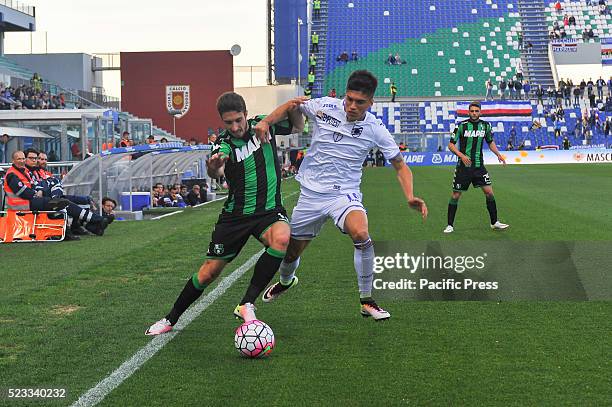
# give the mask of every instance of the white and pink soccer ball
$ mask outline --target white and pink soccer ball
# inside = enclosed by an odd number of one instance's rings
[[[235,332],[235,346],[241,355],[250,358],[260,358],[268,356],[273,350],[275,343],[274,334],[270,327],[264,322],[257,320],[254,320],[244,323],[237,328]]]

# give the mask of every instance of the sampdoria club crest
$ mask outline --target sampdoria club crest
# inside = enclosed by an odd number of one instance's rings
[[[166,87],[166,106],[169,113],[172,114],[173,111],[180,111],[180,113],[175,115],[176,118],[180,118],[184,116],[189,110],[190,106],[190,85],[171,85]]]

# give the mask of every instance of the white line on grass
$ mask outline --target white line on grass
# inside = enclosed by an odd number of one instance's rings
[[[178,211],[177,211],[151,218],[151,220],[156,220],[160,219],[174,215],[178,213],[182,213],[184,211],[182,210]],[[192,207],[197,208],[203,206],[207,204],[221,200],[226,199],[226,196],[225,196],[209,201],[194,206]]]
[[[147,361],[152,357],[176,336],[180,331],[186,327],[224,293],[241,277],[254,265],[264,250],[262,249],[229,275],[222,280],[215,288],[186,311],[176,325],[174,330],[164,334],[155,337],[146,345],[138,351],[130,358],[108,376],[82,395],[71,407],[86,407],[94,406],[100,402],[111,392],[135,372]],[[300,191],[295,191],[284,197],[287,198],[295,195]]]
[[[263,249],[250,258],[242,265],[225,278],[211,291],[204,297],[187,310],[176,325],[174,330],[168,333],[157,336],[132,356],[129,360],[125,361],[122,365],[95,386],[82,395],[72,406],[93,406],[100,402],[112,391],[128,378],[148,360],[160,350],[177,335],[180,331],[186,327],[217,299],[222,295],[244,274],[254,265],[263,251]]]

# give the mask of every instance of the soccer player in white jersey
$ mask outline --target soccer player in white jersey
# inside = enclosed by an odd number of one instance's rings
[[[299,264],[300,256],[310,241],[318,235],[327,218],[331,218],[339,229],[350,236],[354,245],[354,264],[358,279],[362,315],[377,320],[387,320],[391,314],[376,304],[372,296],[374,253],[373,244],[368,231],[368,221],[360,190],[362,164],[371,148],[378,147],[396,170],[398,179],[409,206],[419,211],[425,220],[427,213],[427,206],[423,200],[414,196],[412,174],[405,162],[394,139],[379,119],[369,112],[377,86],[377,79],[369,71],[361,70],[352,73],[348,80],[346,94],[343,100],[327,97],[309,100],[299,107],[314,125],[311,145],[301,165],[296,178],[301,185],[300,196],[292,215],[290,243],[280,269],[280,281],[268,287],[263,295],[263,302],[270,302],[298,283],[295,272]],[[261,121],[255,129],[261,139],[267,139],[267,123]]]

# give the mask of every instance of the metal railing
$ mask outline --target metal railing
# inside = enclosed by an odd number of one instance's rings
[[[31,6],[29,6],[20,1],[14,0],[0,0],[0,4],[28,15],[35,17],[35,7]]]
[[[120,103],[119,99],[96,93],[83,91],[76,91],[65,89],[58,85],[48,82],[43,82],[41,85],[41,90],[49,92],[50,95],[57,96],[62,92],[64,95],[66,104],[70,107],[85,108],[97,108],[101,109],[114,108],[118,109]],[[31,80],[11,76],[11,85],[13,88],[17,88],[23,85],[32,86]]]

